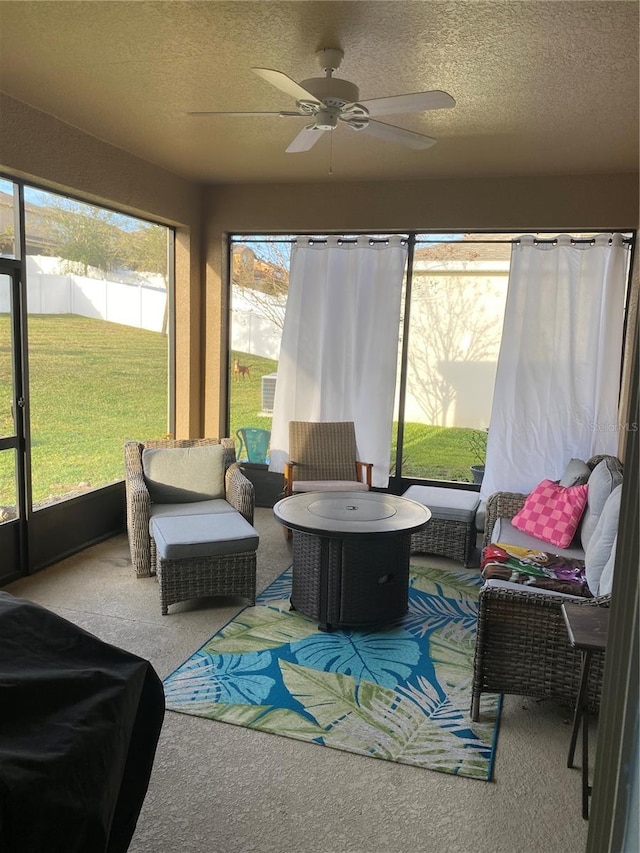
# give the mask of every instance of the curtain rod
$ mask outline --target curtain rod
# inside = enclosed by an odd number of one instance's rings
[[[586,244],[595,245],[596,241],[596,237],[590,238],[572,238],[570,240],[571,245]],[[553,245],[557,245],[559,239],[555,238],[533,238],[534,245],[546,244]],[[621,241],[623,245],[632,245],[632,238],[628,238],[622,237]],[[504,242],[509,242],[513,245],[517,245],[522,242],[522,238],[517,238],[513,240]],[[613,241],[611,237],[608,241],[610,246]]]
[[[349,244],[355,244],[367,235],[363,235],[360,237],[334,237],[338,245]],[[388,244],[390,238],[376,237],[368,237],[367,241],[369,245],[380,244]],[[330,238],[311,237],[307,241],[308,245],[326,244]],[[409,238],[405,236],[395,235],[399,237],[401,243],[407,243]],[[305,241],[304,235],[302,235],[291,243],[295,243],[301,240]]]
[[[518,245],[521,241],[521,237],[503,240],[488,240],[480,238],[476,238],[469,240],[441,240],[433,239],[425,240],[416,235],[416,246],[435,245],[471,245],[475,244],[490,245]],[[251,238],[232,237],[230,242],[237,244],[266,243],[287,243],[293,245],[301,239],[305,239],[305,235],[301,234],[296,238],[280,238],[274,237],[266,238],[249,237]],[[595,237],[576,238],[572,237],[571,244],[595,244]],[[547,238],[534,238],[534,244],[557,244],[557,236]],[[309,245],[328,242],[326,237],[308,237]],[[369,237],[369,244],[389,242],[389,237]],[[338,237],[338,243],[357,243],[358,237]],[[622,237],[622,245],[633,245],[633,237]],[[404,243],[410,238],[403,233],[389,236],[400,236]],[[613,242],[610,237],[609,243]]]
[[[297,237],[291,238],[275,238],[273,237],[264,239],[253,237],[254,238],[243,239],[239,237],[232,237],[230,242],[239,244],[260,243],[284,243],[293,244],[306,239],[310,245],[315,244],[327,244],[329,237],[310,237],[302,234]],[[391,237],[399,237],[402,242],[408,242],[409,237],[406,233],[400,234],[392,234],[387,237],[368,237],[369,244],[384,243],[388,243]],[[338,244],[349,243],[356,243],[361,239],[368,235],[362,235],[351,237],[345,237],[338,235],[328,235],[337,240]]]

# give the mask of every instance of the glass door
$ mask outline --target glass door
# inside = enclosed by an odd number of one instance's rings
[[[27,572],[28,562],[26,529],[25,460],[25,425],[24,418],[25,400],[23,392],[21,335],[20,330],[20,293],[19,262],[0,258],[0,555],[0,584]]]

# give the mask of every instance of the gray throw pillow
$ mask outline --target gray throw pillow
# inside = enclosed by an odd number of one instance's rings
[[[586,550],[609,495],[623,481],[622,465],[612,457],[607,457],[597,464],[588,479],[588,494],[587,503],[580,529],[581,546]]]
[[[559,485],[565,487],[570,487],[587,483],[592,471],[585,462],[576,458],[572,458],[569,462],[562,477],[559,481]]]
[[[617,535],[620,510],[620,502],[623,484],[619,484],[611,493],[606,502],[585,552],[585,575],[589,589],[594,596],[600,595],[600,587],[602,575],[611,555]]]
[[[225,451],[221,444],[179,448],[143,449],[142,462],[143,471],[152,502],[157,503],[183,503],[221,498],[225,497],[224,479],[225,469]]]

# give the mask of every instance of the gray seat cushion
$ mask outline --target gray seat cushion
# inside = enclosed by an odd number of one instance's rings
[[[585,600],[583,596],[578,596],[560,592],[553,589],[547,589],[540,587],[533,587],[509,581],[505,581],[497,579],[490,579],[485,581],[482,587],[483,590],[489,588],[510,590],[516,592],[522,593],[528,596],[533,592],[537,595],[553,596],[557,598],[580,602]]]
[[[160,556],[165,559],[176,560],[256,551],[259,541],[258,533],[238,512],[219,514],[168,516],[153,517],[150,523],[150,529]]]
[[[152,504],[150,507],[150,517],[199,515],[223,513],[236,512],[233,506],[223,499],[214,499],[205,501],[196,501],[189,503],[164,503]]]
[[[535,550],[564,556],[573,559],[584,560],[585,554],[581,546],[573,544],[564,549],[558,548],[519,530],[506,518],[499,518],[496,522],[493,529],[491,539],[494,544],[499,542],[521,547],[530,550]]]
[[[162,448],[145,448],[142,453],[142,464],[145,481],[153,503],[179,503],[224,498],[225,494],[224,478],[225,472],[225,449],[219,444],[190,447]]]
[[[316,491],[326,492],[327,491],[369,491],[366,484],[358,481],[328,480],[322,480],[318,481],[312,480],[297,480],[293,482],[292,489],[293,493],[306,493]]]
[[[476,511],[480,502],[479,492],[474,491],[413,485],[404,492],[403,497],[417,502],[427,507],[431,512],[432,518],[453,521],[470,522],[474,520]]]

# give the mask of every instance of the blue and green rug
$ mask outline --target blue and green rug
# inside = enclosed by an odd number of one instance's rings
[[[500,714],[499,697],[483,696],[481,722],[470,721],[471,686],[480,575],[412,566],[408,614],[382,629],[320,632],[316,622],[288,609],[292,570],[287,570],[259,595],[255,606],[246,608],[163,681],[168,710],[204,717],[377,758],[467,777],[491,780]]]

